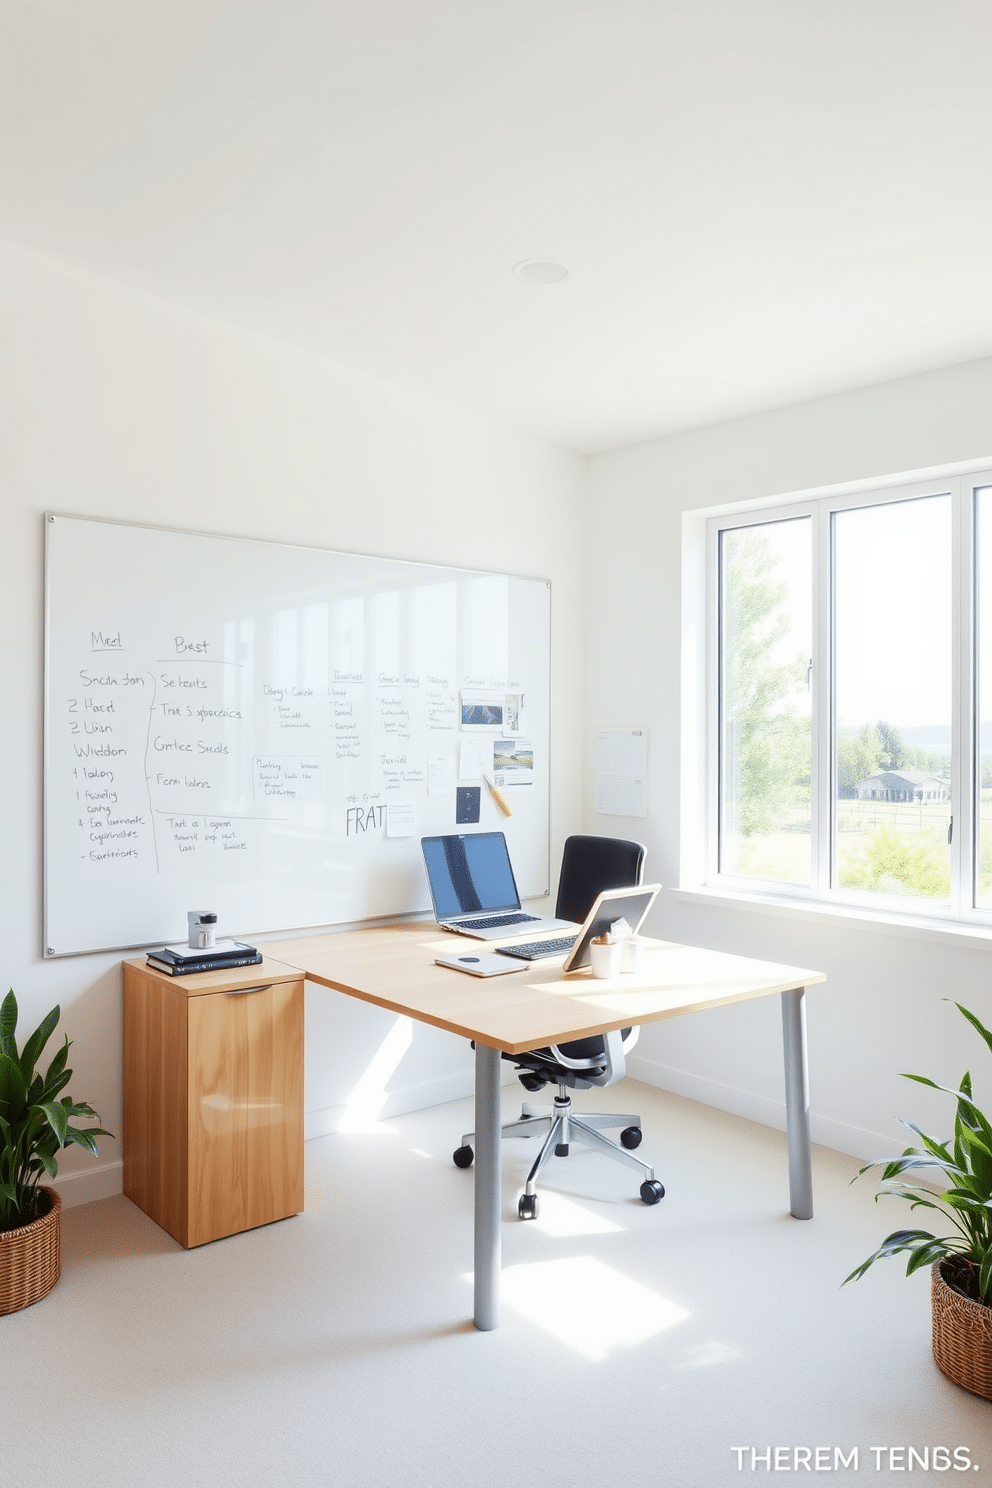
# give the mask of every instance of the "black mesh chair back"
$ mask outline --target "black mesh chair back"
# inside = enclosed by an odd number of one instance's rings
[[[582,924],[599,894],[607,890],[638,886],[642,881],[646,850],[643,844],[627,840],[587,835],[572,835],[564,843],[555,916]]]
[[[601,891],[638,886],[642,881],[646,850],[643,844],[627,840],[588,835],[572,835],[564,843],[555,916],[582,924]],[[571,1058],[594,1057],[602,1051],[603,1040],[597,1037],[563,1044],[560,1048]]]

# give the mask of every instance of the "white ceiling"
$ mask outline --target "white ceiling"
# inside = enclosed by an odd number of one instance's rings
[[[588,452],[992,352],[992,108],[990,0],[268,0],[0,0],[0,237],[399,383],[489,414]],[[549,256],[568,265],[569,278],[547,288],[520,283],[510,272],[519,259]]]

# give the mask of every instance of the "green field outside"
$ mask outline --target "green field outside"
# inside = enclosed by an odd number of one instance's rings
[[[844,799],[836,803],[837,876],[841,887],[940,900],[950,897],[950,850],[945,840],[951,812],[950,803],[900,803]],[[775,831],[737,840],[736,867],[727,862],[724,871],[795,884],[809,883],[811,842],[808,810],[796,809]],[[983,885],[992,903],[992,791],[983,791]]]

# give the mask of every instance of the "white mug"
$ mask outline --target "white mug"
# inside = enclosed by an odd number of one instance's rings
[[[593,941],[590,945],[591,971],[594,977],[608,979],[615,977],[620,973],[622,943],[597,944]]]
[[[215,938],[217,919],[216,913],[209,911],[188,911],[188,944],[191,949],[212,949],[215,944]]]
[[[631,937],[621,942],[621,972],[625,974],[636,972],[640,967],[643,948],[642,943],[635,937]]]

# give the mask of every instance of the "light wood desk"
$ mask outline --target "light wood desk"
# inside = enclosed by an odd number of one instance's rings
[[[474,1322],[481,1331],[498,1327],[501,1223],[500,1052],[521,1053],[536,1047],[775,994],[782,997],[791,1214],[803,1220],[813,1215],[806,1052],[804,988],[826,980],[822,973],[666,942],[647,940],[640,971],[610,981],[593,979],[587,969],[564,975],[561,958],[524,965],[519,972],[484,980],[433,964],[435,956],[466,948],[466,942],[422,923],[266,943],[265,953],[302,972],[308,980],[475,1040],[475,1159]]]

